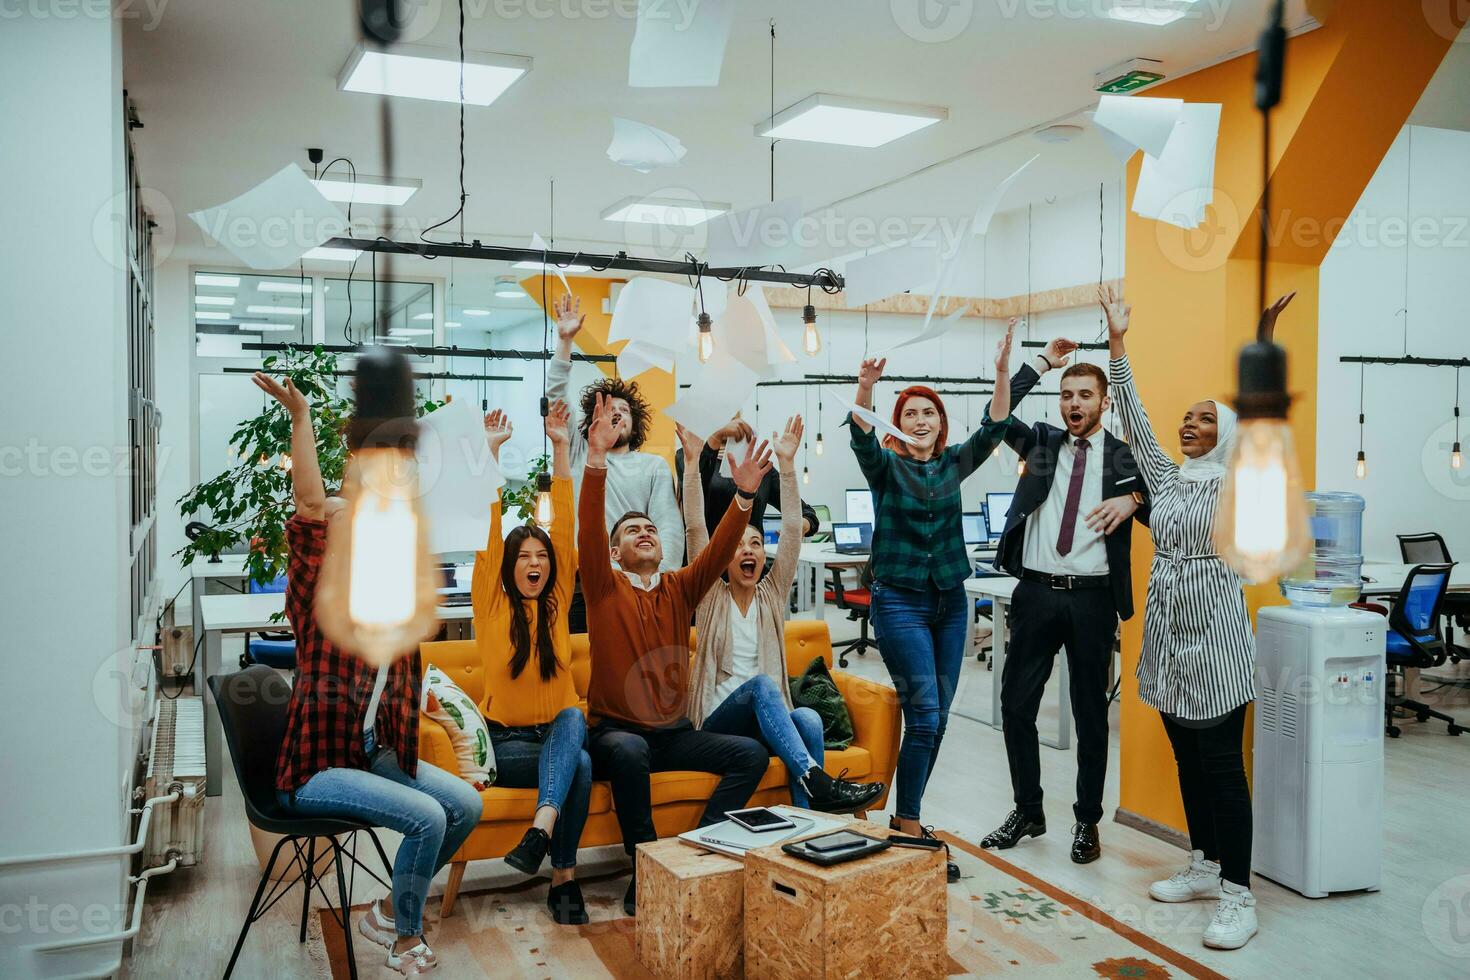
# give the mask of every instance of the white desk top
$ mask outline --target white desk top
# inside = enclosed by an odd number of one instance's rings
[[[1401,589],[1408,574],[1413,565],[1381,562],[1364,562],[1361,574],[1366,578],[1363,587],[1364,594],[1384,595],[1397,593]],[[1449,591],[1470,591],[1470,568],[1461,562],[1452,566],[1448,588]]]
[[[190,565],[191,576],[195,579],[221,578],[240,579],[246,576],[244,568],[247,555],[222,555],[219,562],[212,562],[206,557],[196,558]]]
[[[200,597],[200,606],[203,617],[203,629],[224,632],[243,632],[274,629],[281,630],[290,628],[287,621],[272,621],[273,614],[284,610],[284,593],[260,593],[256,594],[231,594]],[[473,607],[469,605],[448,607],[442,605],[437,610],[440,621],[468,620],[473,618]]]
[[[1005,600],[1010,600],[1019,582],[1016,578],[1006,575],[1004,576],[991,576],[967,579],[964,584],[965,591],[972,596],[980,596]]]
[[[819,565],[837,565],[841,564],[854,565],[866,564],[870,556],[866,554],[842,554],[834,550],[830,544],[814,543],[805,543],[800,546],[799,561]],[[778,544],[765,544],[765,550],[768,556],[774,557],[778,548]]]

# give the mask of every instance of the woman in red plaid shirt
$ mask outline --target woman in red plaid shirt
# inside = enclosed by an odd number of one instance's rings
[[[375,671],[361,659],[324,638],[312,610],[330,519],[343,508],[341,498],[327,498],[320,472],[309,404],[289,380],[283,385],[262,373],[254,374],[255,384],[285,406],[292,420],[292,479],[296,512],[286,526],[289,550],[286,610],[296,636],[297,666],[277,775],[277,794],[283,806],[299,816],[345,816],[404,834],[395,859],[391,893],[358,919],[362,934],[387,948],[387,967],[409,976],[424,973],[439,965],[423,936],[423,914],[430,882],[480,821],[481,796],[461,779],[417,758],[421,671],[417,652]]]

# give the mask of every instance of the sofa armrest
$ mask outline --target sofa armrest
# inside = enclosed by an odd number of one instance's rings
[[[460,776],[459,764],[448,734],[439,722],[427,714],[421,712],[419,722],[419,759],[433,765],[455,776]]]
[[[854,744],[868,750],[873,761],[873,779],[880,779],[891,787],[897,764],[902,725],[897,693],[894,688],[839,670],[832,670],[832,677],[846,703],[854,728]],[[886,793],[869,808],[881,809],[886,802]]]

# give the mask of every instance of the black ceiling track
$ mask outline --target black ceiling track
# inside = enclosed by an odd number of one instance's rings
[[[467,357],[472,358],[535,361],[548,359],[551,355],[543,350],[468,348],[453,346],[425,346],[392,344],[387,346],[413,356],[430,357]],[[319,349],[326,353],[343,354],[362,353],[363,347],[352,345],[321,345],[286,343],[241,343],[241,349],[278,353],[296,350],[306,351]],[[614,363],[617,356],[610,354],[601,355],[572,352],[572,360],[596,363]]]
[[[1408,365],[1434,367],[1470,368],[1470,358],[1429,358],[1410,355],[1396,357],[1390,356],[1342,356],[1338,359],[1343,363],[1377,364],[1386,365]]]

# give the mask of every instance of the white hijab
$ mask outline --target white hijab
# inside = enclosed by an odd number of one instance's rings
[[[1237,420],[1236,413],[1218,400],[1211,399],[1211,403],[1215,406],[1217,421],[1217,442],[1209,452],[1198,458],[1186,458],[1179,471],[1180,480],[1191,482],[1201,482],[1219,479],[1224,476],[1233,445]]]

